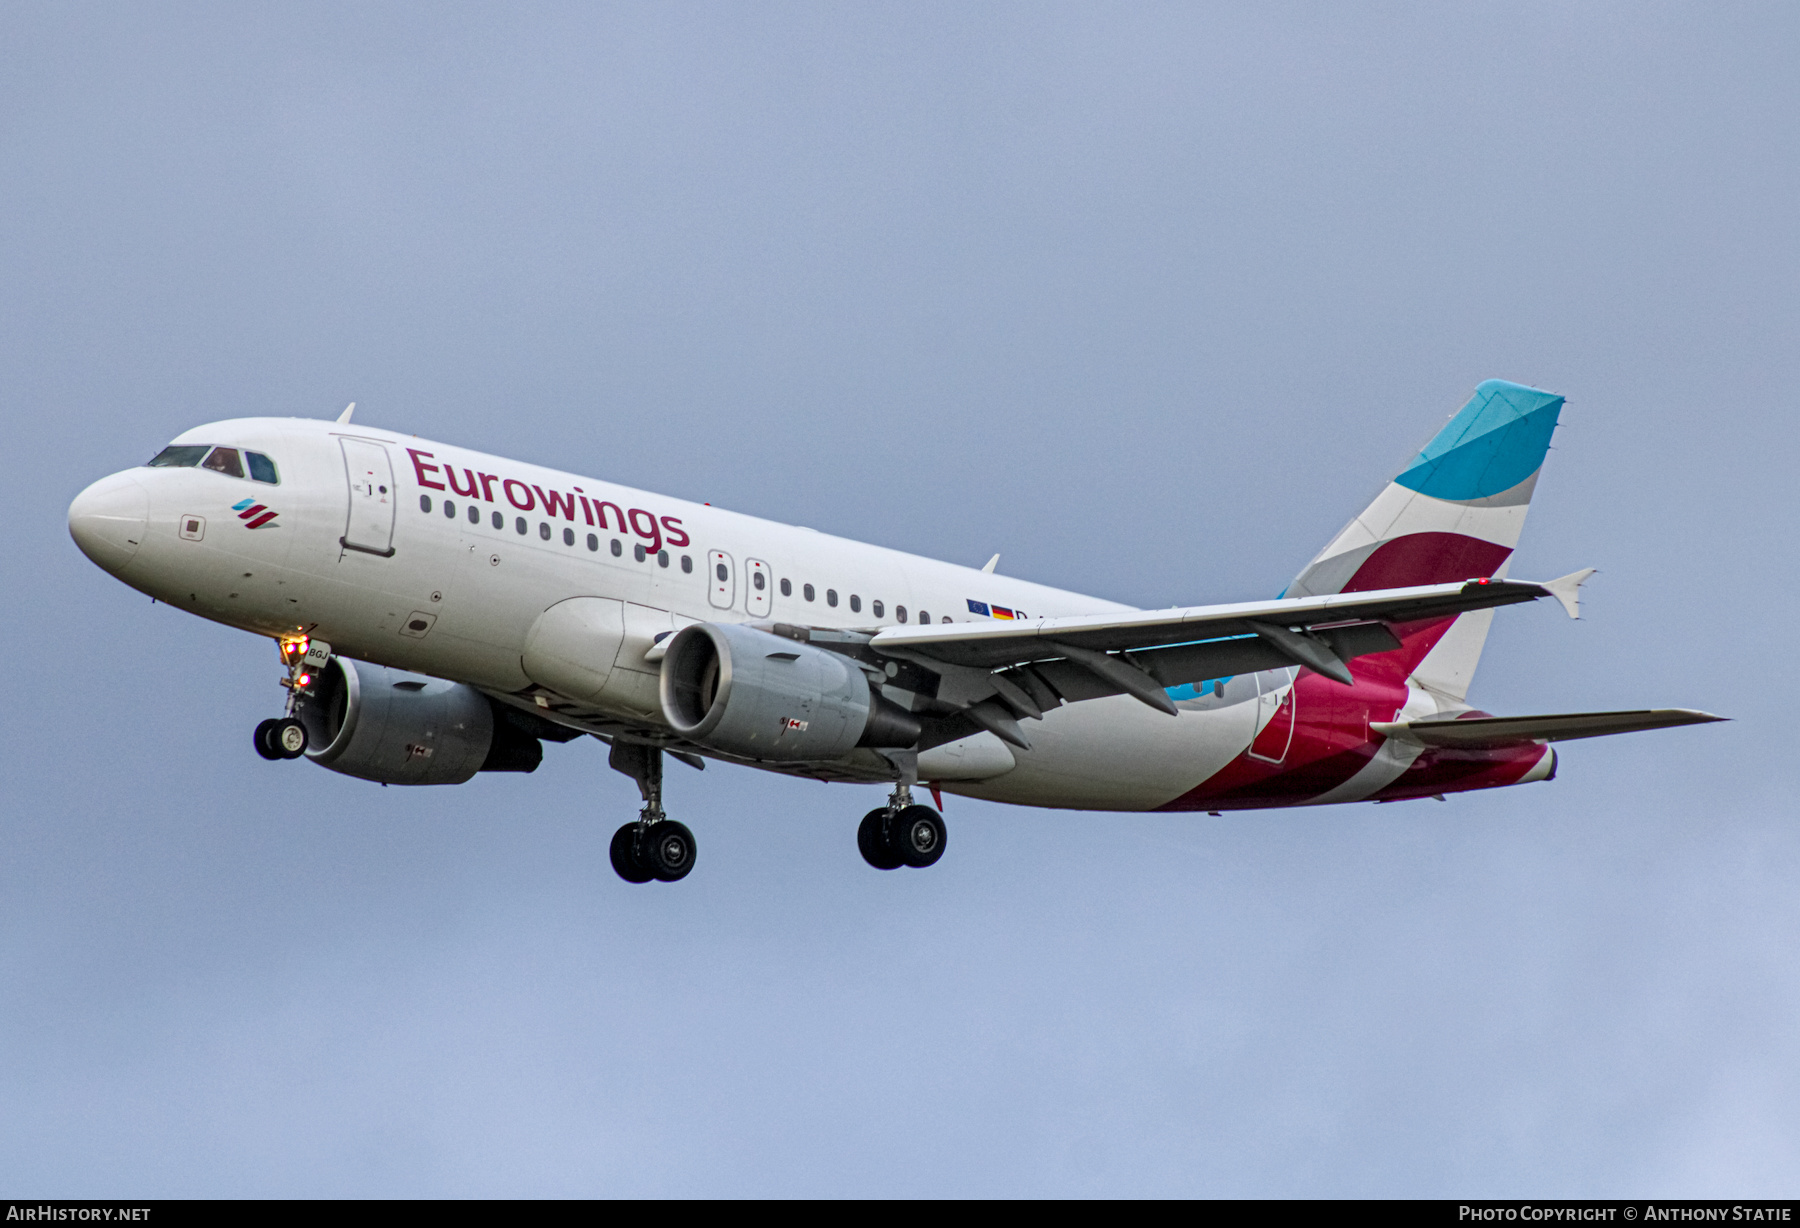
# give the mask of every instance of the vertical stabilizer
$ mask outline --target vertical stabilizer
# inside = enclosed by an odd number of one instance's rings
[[[1297,597],[1503,576],[1520,537],[1535,485],[1565,400],[1560,395],[1492,379],[1479,385],[1472,398],[1389,485],[1310,562],[1285,593]],[[1460,616],[1435,635],[1412,671],[1413,681],[1455,702],[1464,700],[1491,622],[1492,610]]]

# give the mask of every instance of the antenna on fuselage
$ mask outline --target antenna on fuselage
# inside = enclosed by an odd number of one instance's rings
[[[996,553],[990,559],[981,569],[982,573],[993,574],[1001,554]]]
[[[337,423],[342,424],[348,424],[351,420],[352,414],[356,406],[356,402],[351,402],[341,414],[336,419]]]

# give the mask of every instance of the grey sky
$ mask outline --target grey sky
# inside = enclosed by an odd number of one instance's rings
[[[419,6],[10,6],[0,14],[0,385],[10,435],[0,752],[0,1191],[9,1194],[1793,1194],[1800,1169],[1800,851],[1793,721],[1800,214],[1800,18],[1787,6]],[[596,743],[550,749],[540,772],[444,789],[388,789],[253,755],[249,729],[279,705],[273,648],[138,597],[80,557],[63,523],[73,493],[201,421],[256,412],[357,418],[934,555],[1147,605],[1272,595],[1485,377],[1547,386],[1570,397],[1514,571],[1535,578],[1598,565],[1580,624],[1542,608],[1502,611],[1471,698],[1496,713],[1698,705],[1737,722],[1569,746],[1557,782],[1436,802],[1206,818],[1049,814],[948,799],[949,853],[930,873],[876,874],[853,848],[873,791],[671,766],[669,806],[700,838],[699,868],[678,888],[626,888],[607,867],[606,840],[637,804]]]

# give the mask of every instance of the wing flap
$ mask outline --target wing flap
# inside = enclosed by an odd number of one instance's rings
[[[1475,717],[1460,719],[1431,719],[1408,722],[1372,722],[1371,731],[1431,746],[1482,749],[1536,742],[1552,742],[1719,721],[1728,719],[1693,709],[1660,709],[1506,717]]]
[[[1274,645],[1260,636],[1249,636],[1129,652],[1129,659],[1150,674],[1162,688],[1179,686],[1291,666],[1295,662]],[[1122,689],[1107,682],[1093,672],[1067,660],[1038,662],[1028,669],[1046,680],[1065,701],[1073,702],[1122,693]],[[1400,648],[1400,642],[1384,624],[1368,622],[1318,633],[1341,661]]]

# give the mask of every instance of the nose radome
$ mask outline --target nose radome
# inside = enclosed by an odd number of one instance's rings
[[[69,526],[72,539],[90,559],[105,570],[116,573],[132,560],[147,530],[149,493],[131,473],[118,473],[97,481],[79,494],[69,507]]]

